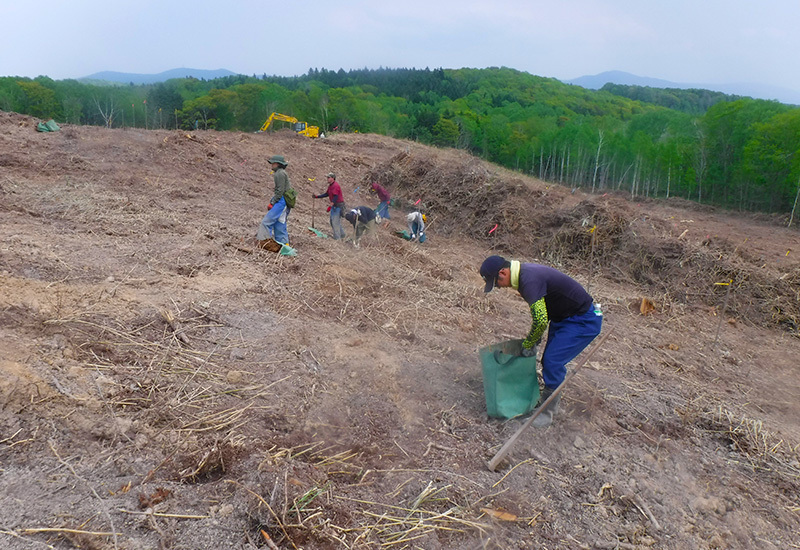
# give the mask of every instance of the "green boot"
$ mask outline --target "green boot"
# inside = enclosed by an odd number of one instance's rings
[[[550,426],[553,422],[553,418],[558,411],[559,402],[561,398],[560,392],[533,421],[532,424],[535,427],[542,428]],[[545,387],[541,393],[540,406],[553,394],[554,390],[549,388]]]

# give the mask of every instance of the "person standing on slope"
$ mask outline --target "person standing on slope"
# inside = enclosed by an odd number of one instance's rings
[[[327,210],[330,212],[330,222],[332,229],[334,240],[345,239],[345,234],[341,224],[341,217],[343,217],[345,205],[341,188],[336,179],[336,174],[332,172],[327,174],[327,178],[328,186],[326,192],[318,195],[312,193],[313,199],[328,197],[331,203]]]
[[[287,221],[291,208],[287,205],[285,195],[290,188],[289,177],[285,170],[289,162],[281,155],[273,155],[268,159],[273,171],[274,191],[268,206],[268,211],[262,220],[257,233],[258,244],[262,247],[266,240],[271,238],[281,244],[289,244]]]
[[[372,182],[370,191],[376,193],[380,202],[376,210],[376,214],[385,221],[384,228],[388,227],[390,218],[389,208],[391,200],[391,196],[387,190],[377,182]]]

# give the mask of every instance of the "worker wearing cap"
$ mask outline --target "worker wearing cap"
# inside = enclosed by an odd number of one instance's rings
[[[376,210],[376,214],[385,221],[384,227],[388,227],[390,218],[389,208],[391,200],[391,196],[387,190],[377,182],[373,182],[371,185],[370,191],[376,193],[380,202]]]
[[[513,287],[529,305],[533,321],[531,328],[522,345],[524,356],[535,356],[543,334],[549,323],[547,341],[541,360],[543,378],[545,386],[541,393],[541,403],[547,400],[566,377],[566,365],[588,346],[601,331],[602,313],[586,290],[576,281],[567,275],[551,267],[533,263],[522,263],[494,255],[487,258],[479,270],[485,282],[485,292],[489,292],[495,287]],[[557,412],[561,395],[559,393],[533,422],[534,426],[541,427],[549,426]]]
[[[427,216],[417,211],[415,211],[408,214],[406,218],[408,227],[409,236],[411,241],[417,240],[421,243],[424,243],[426,239],[425,230],[425,224],[427,220]]]
[[[345,238],[345,233],[341,223],[341,217],[343,217],[345,205],[341,188],[336,179],[335,173],[331,172],[326,175],[328,186],[326,192],[318,195],[312,193],[313,199],[328,197],[331,203],[327,210],[330,212],[330,222],[332,229],[334,239],[337,240]]]
[[[378,222],[380,218],[373,209],[365,206],[359,206],[359,207],[352,209],[344,215],[345,219],[353,225],[354,229],[354,237],[353,241],[357,248],[358,247],[360,238],[368,229],[370,225]]]
[[[258,228],[257,239],[261,246],[266,240],[271,238],[282,244],[288,244],[288,233],[287,222],[290,209],[287,205],[284,195],[290,187],[289,178],[285,170],[289,162],[281,155],[273,155],[268,159],[273,171],[274,191],[268,206],[268,211]]]

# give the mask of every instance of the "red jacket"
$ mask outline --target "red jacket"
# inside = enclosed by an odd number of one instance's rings
[[[333,205],[344,202],[342,191],[340,186],[337,181],[333,181],[328,187],[325,193],[318,195],[317,194],[317,198],[329,197],[329,199]]]

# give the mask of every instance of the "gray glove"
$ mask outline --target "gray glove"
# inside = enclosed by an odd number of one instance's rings
[[[533,347],[527,348],[523,347],[522,350],[521,355],[524,357],[536,357],[538,354],[538,345],[534,345]]]

